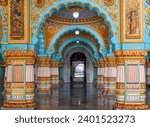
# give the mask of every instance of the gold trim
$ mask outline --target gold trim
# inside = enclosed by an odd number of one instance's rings
[[[9,6],[11,6],[10,2],[12,1],[10,0],[8,0],[8,43],[10,44],[14,43],[12,44],[26,44],[30,43],[30,0],[24,0],[24,39],[20,40],[11,40],[10,33],[10,28],[11,26],[10,21],[11,11],[11,7]]]
[[[141,8],[140,13],[140,22],[139,26],[140,24],[140,29],[141,33],[139,34],[141,34],[139,39],[135,37],[131,38],[132,39],[127,39],[126,36],[126,32],[125,34],[126,28],[126,2],[125,4],[126,0],[120,0],[121,4],[121,8],[120,6],[121,12],[120,10],[121,14],[121,17],[120,15],[121,20],[119,21],[121,21],[120,26],[120,34],[121,32],[120,37],[121,43],[132,42],[139,43],[143,43],[144,41],[144,4],[143,0],[139,0],[141,1],[137,0],[139,1],[140,5],[140,10]],[[133,2],[135,1],[133,0],[132,0]]]

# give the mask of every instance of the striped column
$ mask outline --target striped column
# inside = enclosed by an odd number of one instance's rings
[[[37,81],[38,93],[50,93],[51,91],[51,59],[47,57],[39,57],[37,60],[38,70],[37,77]]]
[[[60,65],[59,61],[52,60],[51,63],[51,76],[52,90],[52,96],[58,96],[58,92],[60,91],[58,91],[59,85],[59,63]]]
[[[36,105],[34,101],[34,91],[35,87],[34,78],[34,71],[35,57],[35,53],[34,51],[18,50],[11,50],[5,52],[5,62],[6,66],[5,77],[5,85],[6,99],[2,109],[8,108],[17,109],[23,109],[21,108],[28,109],[34,109],[35,105]]]
[[[62,83],[64,82],[63,77],[63,70],[64,62],[60,62],[59,65],[59,82]]]
[[[116,96],[116,103],[114,107],[117,109],[133,109],[135,110],[146,109],[150,108],[146,105],[146,85],[145,74],[146,76],[145,67],[145,62],[146,51],[142,50],[128,50],[124,51],[117,51],[116,50],[115,55],[117,58],[117,77]]]
[[[97,64],[97,70],[98,68],[97,75],[97,87],[99,88],[103,88],[104,86],[104,80],[103,82],[104,74],[104,62],[102,61],[98,61]]]
[[[116,58],[112,57],[107,57],[108,64],[106,65],[108,65],[108,69],[107,82],[107,95],[115,95],[116,93],[116,77],[117,73],[116,70]]]
[[[103,77],[104,85],[103,94],[107,94],[108,88],[108,79],[107,81],[108,78],[109,70],[107,58],[105,58],[104,61],[104,79]]]
[[[150,87],[150,60],[147,60],[146,69],[147,70],[146,73],[146,79],[147,87]]]

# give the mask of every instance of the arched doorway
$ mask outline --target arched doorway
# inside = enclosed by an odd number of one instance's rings
[[[84,54],[80,52],[77,52],[73,54],[70,59],[71,63],[71,71],[70,69],[71,73],[71,77],[70,78],[72,79],[70,79],[72,83],[85,83],[86,81],[86,58],[85,54]]]
[[[94,77],[93,62],[93,57],[91,53],[84,47],[78,47],[80,46],[72,48],[71,49],[67,51],[67,53],[65,55],[66,59],[65,57],[65,60],[63,68],[63,80],[65,83],[69,83],[72,82],[71,79],[71,58],[74,54],[79,53],[81,53],[82,50],[82,54],[84,54],[85,59],[86,57],[85,66],[85,75],[86,79],[85,77],[84,82],[89,83],[87,84],[91,84],[93,81],[95,77]]]

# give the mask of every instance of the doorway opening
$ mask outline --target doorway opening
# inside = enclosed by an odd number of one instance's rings
[[[84,54],[80,52],[77,52],[71,55],[73,56],[70,57],[71,65],[71,71],[70,69],[71,73],[71,77],[70,78],[72,79],[70,79],[72,83],[76,84],[76,83],[80,84],[79,83],[83,84],[86,83],[86,58],[85,54]]]

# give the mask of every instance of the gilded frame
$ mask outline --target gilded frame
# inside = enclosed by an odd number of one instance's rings
[[[121,43],[143,43],[144,41],[144,1],[142,0],[120,0],[121,3],[120,8],[121,19],[120,24],[120,39]],[[135,18],[133,17],[136,16],[137,13],[137,25],[133,25],[131,27],[131,24],[132,24],[136,21],[133,20],[132,22],[128,23],[129,21],[129,18],[133,15],[134,15],[130,21]],[[139,9],[139,11],[137,8],[133,9],[134,10],[129,13],[127,13],[129,9],[130,11],[131,9],[134,4],[138,5]],[[128,6],[130,1],[131,3],[129,4],[133,5],[131,7],[129,6]],[[130,14],[130,16],[126,16],[129,14]],[[134,13],[134,14],[131,13],[135,12]],[[130,27],[128,27],[129,25],[130,25]],[[136,3],[139,2],[138,4]]]
[[[11,10],[11,6],[10,8],[11,4],[11,0],[8,0],[8,43],[10,43],[15,44],[13,43],[18,44],[23,44],[30,43],[30,0],[24,0],[24,38],[20,40],[16,40],[18,39],[14,40],[14,38],[12,41],[10,34],[11,30],[10,32],[11,25],[10,22]]]

